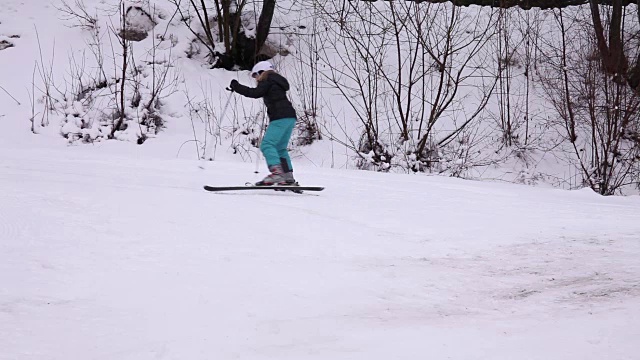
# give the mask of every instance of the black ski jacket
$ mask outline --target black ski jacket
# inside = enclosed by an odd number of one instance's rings
[[[288,81],[280,74],[273,72],[269,72],[264,80],[259,81],[256,88],[251,88],[238,83],[232,89],[242,95],[251,98],[263,98],[270,121],[286,118],[296,118],[296,113],[291,103],[287,98],[286,93],[290,88]]]

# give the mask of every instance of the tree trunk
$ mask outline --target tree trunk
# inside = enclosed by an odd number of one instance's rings
[[[628,71],[627,76],[627,84],[637,92],[640,93],[640,52],[639,52],[634,66]],[[638,20],[640,23],[640,0],[637,0],[637,10]]]
[[[622,40],[622,21],[623,11],[622,0],[612,0],[612,9],[609,27],[609,42],[607,43],[605,35],[605,31],[600,13],[599,6],[595,0],[591,0],[590,6],[596,39],[604,70],[609,74],[619,76],[626,73],[628,69],[628,61],[625,55]]]
[[[437,3],[450,2],[458,6],[468,6],[473,5],[497,7],[508,8],[518,6],[524,9],[530,9],[535,7],[544,9],[555,8],[563,8],[569,6],[583,5],[588,4],[591,0],[416,0],[416,2],[424,2]],[[616,0],[596,0],[596,4],[610,5]],[[624,7],[625,6],[636,3],[636,0],[620,0]],[[376,0],[368,0],[372,2]]]
[[[221,0],[222,8],[222,12],[223,18],[218,20],[223,23],[223,38],[225,49],[225,53],[230,54],[231,52],[231,33],[230,14],[230,10],[231,0]]]
[[[270,29],[273,16],[275,10],[276,0],[263,0],[263,8],[259,18],[259,21],[257,26],[256,43],[256,55],[259,53],[266,40],[266,39],[270,32]]]

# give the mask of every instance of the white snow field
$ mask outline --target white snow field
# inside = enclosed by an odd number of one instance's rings
[[[200,170],[197,162],[138,156],[133,144],[131,154],[113,154],[90,147],[1,148],[0,171],[0,360],[294,359],[581,359],[639,359],[640,351],[640,197],[601,197],[588,190],[574,192],[444,178],[297,167],[297,176],[303,184],[327,186],[325,192],[301,195],[275,192],[209,193],[201,185],[239,185],[257,178],[252,164],[212,162]]]
[[[343,166],[346,154],[326,142],[299,151],[293,162],[301,184],[326,186],[323,192],[302,194],[267,192],[207,193],[202,185],[241,185],[266,175],[253,173],[254,163],[239,163],[239,155],[229,155],[228,143],[218,149],[216,160],[199,169],[193,145],[180,146],[195,137],[179,92],[166,105],[167,129],[141,146],[110,140],[72,146],[61,135],[61,118],[51,115],[50,126],[31,129],[32,109],[30,99],[35,61],[51,66],[61,87],[72,55],[85,53],[87,34],[61,20],[54,2],[35,0],[1,0],[0,5],[0,40],[15,45],[0,52],[0,345],[0,360],[352,360],[640,360],[640,196],[602,198],[590,190],[568,191],[422,175],[389,174],[325,168]],[[248,75],[207,70],[203,64],[181,57],[176,59],[193,95],[210,84],[212,104],[225,103],[224,87],[233,77],[248,82]],[[174,54],[182,54],[190,42],[186,29],[176,26],[169,29],[179,41]],[[86,1],[107,12],[115,2],[108,0]],[[41,119],[41,95],[38,91],[34,113]],[[104,25],[110,21],[99,12]]]

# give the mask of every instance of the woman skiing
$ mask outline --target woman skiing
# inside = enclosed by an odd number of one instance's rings
[[[257,86],[252,88],[239,84],[237,80],[232,80],[229,87],[233,91],[250,98],[263,98],[270,121],[261,143],[260,148],[266,160],[270,174],[255,184],[260,186],[269,185],[298,185],[293,176],[293,169],[287,147],[296,122],[296,112],[285,93],[290,89],[288,81],[281,75],[274,71],[273,65],[267,61],[261,61],[254,65],[250,75],[257,80]]]

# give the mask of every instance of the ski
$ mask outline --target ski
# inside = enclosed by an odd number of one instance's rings
[[[205,185],[204,188],[205,190],[213,192],[226,191],[249,190],[263,190],[286,191],[291,191],[297,193],[301,193],[304,191],[320,191],[324,190],[324,187],[310,186],[288,186],[284,185],[262,186],[251,185],[243,186],[235,186],[217,187]]]

